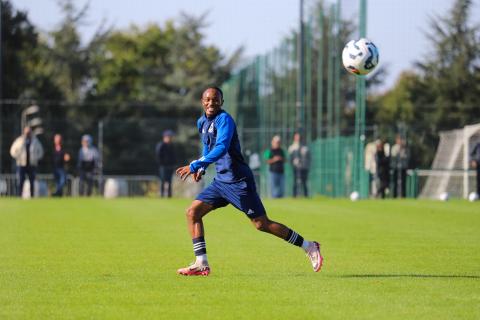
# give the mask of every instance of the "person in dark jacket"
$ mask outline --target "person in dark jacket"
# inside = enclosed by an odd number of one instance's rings
[[[284,171],[284,164],[286,159],[284,150],[281,147],[281,140],[280,136],[276,135],[272,139],[271,144],[271,148],[266,151],[264,156],[269,166],[270,182],[270,186],[271,194],[272,198],[282,198],[284,195],[284,186],[285,182]]]
[[[478,142],[473,149],[470,155],[472,160],[472,165],[476,170],[476,182],[477,186],[476,191],[479,196],[480,194],[480,142]]]
[[[390,166],[389,161],[390,161],[389,157],[385,154],[384,145],[383,141],[377,144],[377,151],[375,156],[377,167],[377,173],[379,184],[377,195],[383,199],[385,197],[386,191],[389,185]]]
[[[172,197],[172,177],[177,163],[175,151],[175,147],[173,143],[173,138],[174,134],[172,130],[167,130],[163,132],[163,137],[162,141],[157,144],[155,149],[156,157],[159,168],[159,173],[160,185],[159,184],[160,193],[159,191],[161,197]]]
[[[407,171],[409,163],[410,157],[410,153],[406,143],[405,139],[399,135],[396,135],[396,144],[392,147],[390,157],[392,170],[393,170],[393,198],[401,197],[402,198],[406,196],[406,181]]]

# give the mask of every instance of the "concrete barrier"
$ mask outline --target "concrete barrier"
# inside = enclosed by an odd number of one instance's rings
[[[34,185],[35,183],[34,197],[47,197],[48,195],[48,189],[46,181],[40,180],[35,180]],[[31,198],[30,193],[30,183],[28,179],[26,179],[24,183],[22,193],[22,197],[23,199],[27,199]]]

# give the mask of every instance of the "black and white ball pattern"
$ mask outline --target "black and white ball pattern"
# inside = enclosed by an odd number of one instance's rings
[[[367,39],[363,38],[357,40],[352,40],[347,43],[343,50],[342,54],[342,58],[343,64],[347,71],[353,74],[360,75],[365,75],[373,71],[378,64],[379,58],[379,53],[377,48],[374,43]]]

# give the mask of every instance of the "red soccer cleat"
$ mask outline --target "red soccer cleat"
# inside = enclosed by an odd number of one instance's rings
[[[191,264],[187,267],[178,269],[177,272],[178,274],[188,276],[207,276],[211,273],[210,268],[208,265],[201,264],[196,262]]]
[[[310,244],[310,245],[306,251],[306,255],[310,260],[312,264],[313,270],[316,272],[320,271],[321,268],[323,263],[323,257],[321,256],[320,249],[320,244],[315,241]]]

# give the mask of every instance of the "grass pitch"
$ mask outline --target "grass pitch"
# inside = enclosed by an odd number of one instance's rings
[[[175,274],[175,270],[193,261],[191,244],[185,225],[184,208],[189,204],[189,200],[125,199],[111,201],[99,199],[51,199],[28,201],[0,199],[0,319],[248,319],[480,319],[480,203],[416,201],[361,201],[354,203],[344,200],[289,200],[265,201],[270,217],[286,224],[307,238],[320,240],[326,261],[321,273],[314,273],[302,251],[272,236],[256,231],[242,214],[230,206],[213,212],[205,218],[207,249],[213,273],[208,277],[183,277]]]

